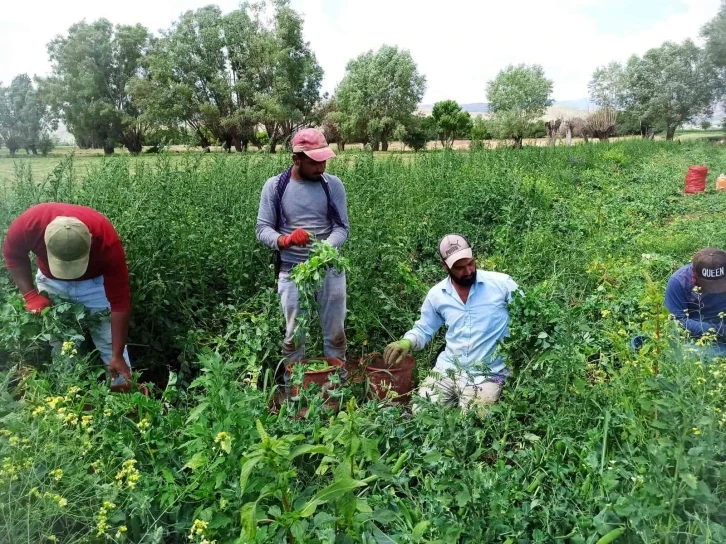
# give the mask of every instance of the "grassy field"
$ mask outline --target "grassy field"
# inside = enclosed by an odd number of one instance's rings
[[[9,157],[7,148],[0,148],[0,187],[5,186],[16,177],[18,168],[29,169],[36,180],[43,180],[51,173],[60,160],[72,153],[74,157],[74,171],[81,177],[85,177],[90,169],[101,164],[105,161],[131,160],[132,168],[140,161],[144,163],[155,160],[155,154],[145,154],[135,157],[130,155],[125,149],[117,149],[113,155],[105,157],[101,149],[91,149],[83,150],[75,147],[59,146],[47,157],[31,156],[21,151],[13,158]],[[683,140],[723,137],[725,133],[721,130],[692,130],[676,132],[676,137]],[[183,146],[172,146],[172,157],[188,153],[201,154],[200,148],[187,148]],[[545,137],[536,139],[525,139],[523,144],[531,146],[548,146],[548,141]],[[389,152],[411,152],[400,142],[391,142]],[[484,143],[488,149],[494,149],[510,143],[490,139]],[[455,150],[469,150],[469,140],[456,140],[453,145]],[[360,152],[363,147],[359,144],[348,144],[347,151]],[[433,141],[428,144],[429,150],[441,150],[442,146],[440,142]],[[222,148],[213,148],[214,154],[222,153]],[[577,138],[572,141],[577,145],[583,142]],[[564,145],[564,140],[557,140],[557,146]],[[632,139],[630,136],[619,140]],[[660,135],[657,140],[663,140]],[[256,149],[251,154],[257,154]],[[285,155],[284,149],[280,154]],[[379,155],[385,156],[386,152]]]
[[[77,156],[58,167],[57,158],[40,159],[52,174],[42,186],[26,175],[9,182],[0,207],[0,234],[17,214],[37,201],[60,200],[93,206],[112,220],[125,244],[135,309],[130,334],[132,361],[153,394],[109,395],[99,362],[83,343],[52,356],[47,346],[48,335],[79,342],[89,318],[80,309],[58,304],[40,319],[29,315],[5,274],[0,281],[0,542],[185,542],[406,543],[415,542],[714,543],[726,541],[726,397],[724,361],[704,359],[690,348],[662,306],[665,282],[699,247],[726,246],[726,193],[715,193],[715,177],[726,168],[726,152],[711,143],[631,141],[603,145],[411,154],[347,153],[328,167],[346,183],[352,232],[342,254],[348,259],[348,361],[379,350],[410,328],[428,289],[443,276],[435,248],[442,234],[461,231],[472,241],[480,268],[509,273],[525,292],[511,306],[511,336],[503,346],[512,372],[499,403],[483,415],[426,404],[416,413],[369,398],[364,382],[336,390],[336,412],[313,391],[277,407],[272,377],[280,359],[282,321],[268,250],[255,241],[254,226],[263,181],[287,167],[287,154],[174,154],[134,159]],[[707,192],[684,196],[684,175],[691,164],[710,166]],[[427,350],[416,353],[416,379],[425,377],[444,338],[440,331]],[[637,355],[627,345],[636,333],[652,337]],[[320,355],[320,334],[312,327],[308,354]]]

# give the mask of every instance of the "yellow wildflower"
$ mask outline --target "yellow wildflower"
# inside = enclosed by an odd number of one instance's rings
[[[55,481],[59,481],[62,479],[64,472],[62,469],[58,468],[58,469],[51,470],[49,474]]]
[[[51,535],[46,537],[48,541],[55,542],[57,542],[57,537],[55,535]]]
[[[621,328],[621,329],[618,330],[618,335],[623,336],[625,336],[627,334],[625,330]]]
[[[63,401],[63,397],[59,396],[54,396],[56,397],[46,397],[45,400],[46,404],[52,409],[56,409],[56,407],[59,403]]]
[[[41,406],[37,406],[32,412],[32,415],[35,416],[42,415],[46,410],[45,406],[39,405]]]
[[[121,539],[126,532],[127,532],[127,527],[124,525],[122,525],[118,527],[118,529],[116,535],[115,534],[116,539]]]
[[[48,492],[43,493],[43,498],[49,499],[55,501],[58,505],[59,507],[63,508],[67,506],[68,502],[65,498],[57,494],[55,494]]]
[[[602,317],[606,317],[611,314],[610,310],[609,310],[606,309],[601,311],[601,315]]]
[[[122,470],[117,473],[115,477],[119,486],[123,485],[124,481],[129,489],[134,489],[141,476],[135,467],[136,461],[135,459],[129,459],[122,464]]]
[[[143,433],[147,431],[150,427],[151,423],[147,416],[145,416],[142,420],[137,423],[137,428]]]
[[[62,345],[61,354],[62,355],[66,355],[70,354],[74,347],[74,342],[70,341],[64,341]]]
[[[189,539],[192,540],[196,536],[203,536],[208,527],[208,523],[206,521],[195,519],[191,528]]]
[[[104,416],[109,417],[112,415],[112,411],[108,408],[107,408],[105,409],[104,410]]]
[[[701,430],[699,428],[695,427],[693,427],[692,430],[693,434],[697,436],[700,435],[701,435]]]
[[[223,431],[218,433],[214,440],[215,444],[219,444],[219,447],[228,454],[231,453],[231,447],[232,437],[226,432]]]
[[[3,436],[8,437],[12,435],[11,431],[10,431],[7,429],[3,429],[1,430],[0,431],[0,436]]]
[[[69,388],[67,391],[67,395],[72,396],[77,394],[80,392],[80,388],[79,387],[74,385],[74,386],[69,387]]]
[[[19,445],[20,441],[19,437],[15,436],[11,436],[13,437],[10,437],[9,442],[11,446],[15,446]]]
[[[93,416],[91,415],[83,415],[81,419],[81,426],[85,428],[91,425],[93,421]]]
[[[115,504],[105,500],[97,515],[97,536],[101,536],[105,535],[108,528],[108,512],[116,507]]]
[[[76,414],[74,413],[70,413],[66,415],[64,420],[64,424],[70,425],[72,426],[77,424],[78,422],[78,418]]]

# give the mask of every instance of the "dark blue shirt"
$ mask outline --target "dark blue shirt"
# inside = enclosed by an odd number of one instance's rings
[[[674,273],[668,281],[665,296],[665,305],[671,314],[675,316],[678,321],[693,337],[698,338],[711,329],[720,337],[718,341],[726,341],[726,327],[724,323],[726,316],[726,293],[712,294],[702,294],[696,287],[693,275],[692,264],[687,264]]]

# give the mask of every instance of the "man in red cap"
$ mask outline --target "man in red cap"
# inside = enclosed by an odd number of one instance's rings
[[[102,214],[88,207],[59,203],[42,203],[29,208],[10,225],[3,247],[4,260],[12,278],[25,299],[27,311],[38,313],[52,304],[40,291],[63,296],[76,303],[81,303],[93,313],[110,308],[112,317],[91,332],[94,343],[111,376],[113,390],[125,390],[130,386],[131,374],[126,342],[131,310],[131,304],[128,271],[123,247],[113,226]],[[35,253],[38,270],[36,277],[37,288],[33,285],[29,252]]]
[[[295,339],[295,320],[300,309],[298,292],[290,276],[290,271],[294,265],[308,259],[311,236],[318,240],[325,240],[336,248],[341,248],[349,236],[349,228],[345,188],[340,179],[325,172],[327,160],[335,156],[322,133],[314,128],[299,130],[292,139],[293,165],[281,174],[267,180],[262,190],[256,228],[256,238],[276,252],[276,275],[278,279],[278,290],[286,323],[286,330],[283,346],[283,354],[290,362],[304,359],[304,338]],[[344,326],[346,311],[346,275],[331,269],[327,273],[317,299],[324,342],[324,355],[345,361],[346,341]]]

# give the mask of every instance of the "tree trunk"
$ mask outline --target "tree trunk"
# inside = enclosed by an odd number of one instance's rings
[[[671,141],[674,139],[674,135],[677,127],[676,125],[671,126],[667,125],[666,135],[666,139],[667,141]]]
[[[572,131],[570,126],[568,125],[566,129],[566,142],[567,146],[571,146],[572,144]]]
[[[381,150],[387,153],[389,145],[388,139],[384,137],[384,138],[381,139]]]
[[[114,153],[114,147],[104,147],[103,150],[105,155],[110,155]]]
[[[338,140],[337,145],[338,151],[343,152],[345,151],[345,140]]]
[[[242,144],[241,140],[239,136],[237,136],[232,139],[234,147],[237,153],[242,151]]]
[[[521,149],[522,147],[523,136],[515,136],[514,139],[514,148]]]
[[[377,141],[371,143],[371,147],[372,151],[379,151],[380,145],[381,144]]]
[[[134,139],[126,142],[125,146],[129,152],[133,154],[137,154],[141,153],[142,149],[142,143],[140,139]]]
[[[271,154],[275,154],[276,152],[276,148],[278,143],[276,138],[270,138],[269,143],[269,153]]]
[[[589,142],[589,140],[588,135],[583,132],[583,137],[584,143],[588,144]]]

